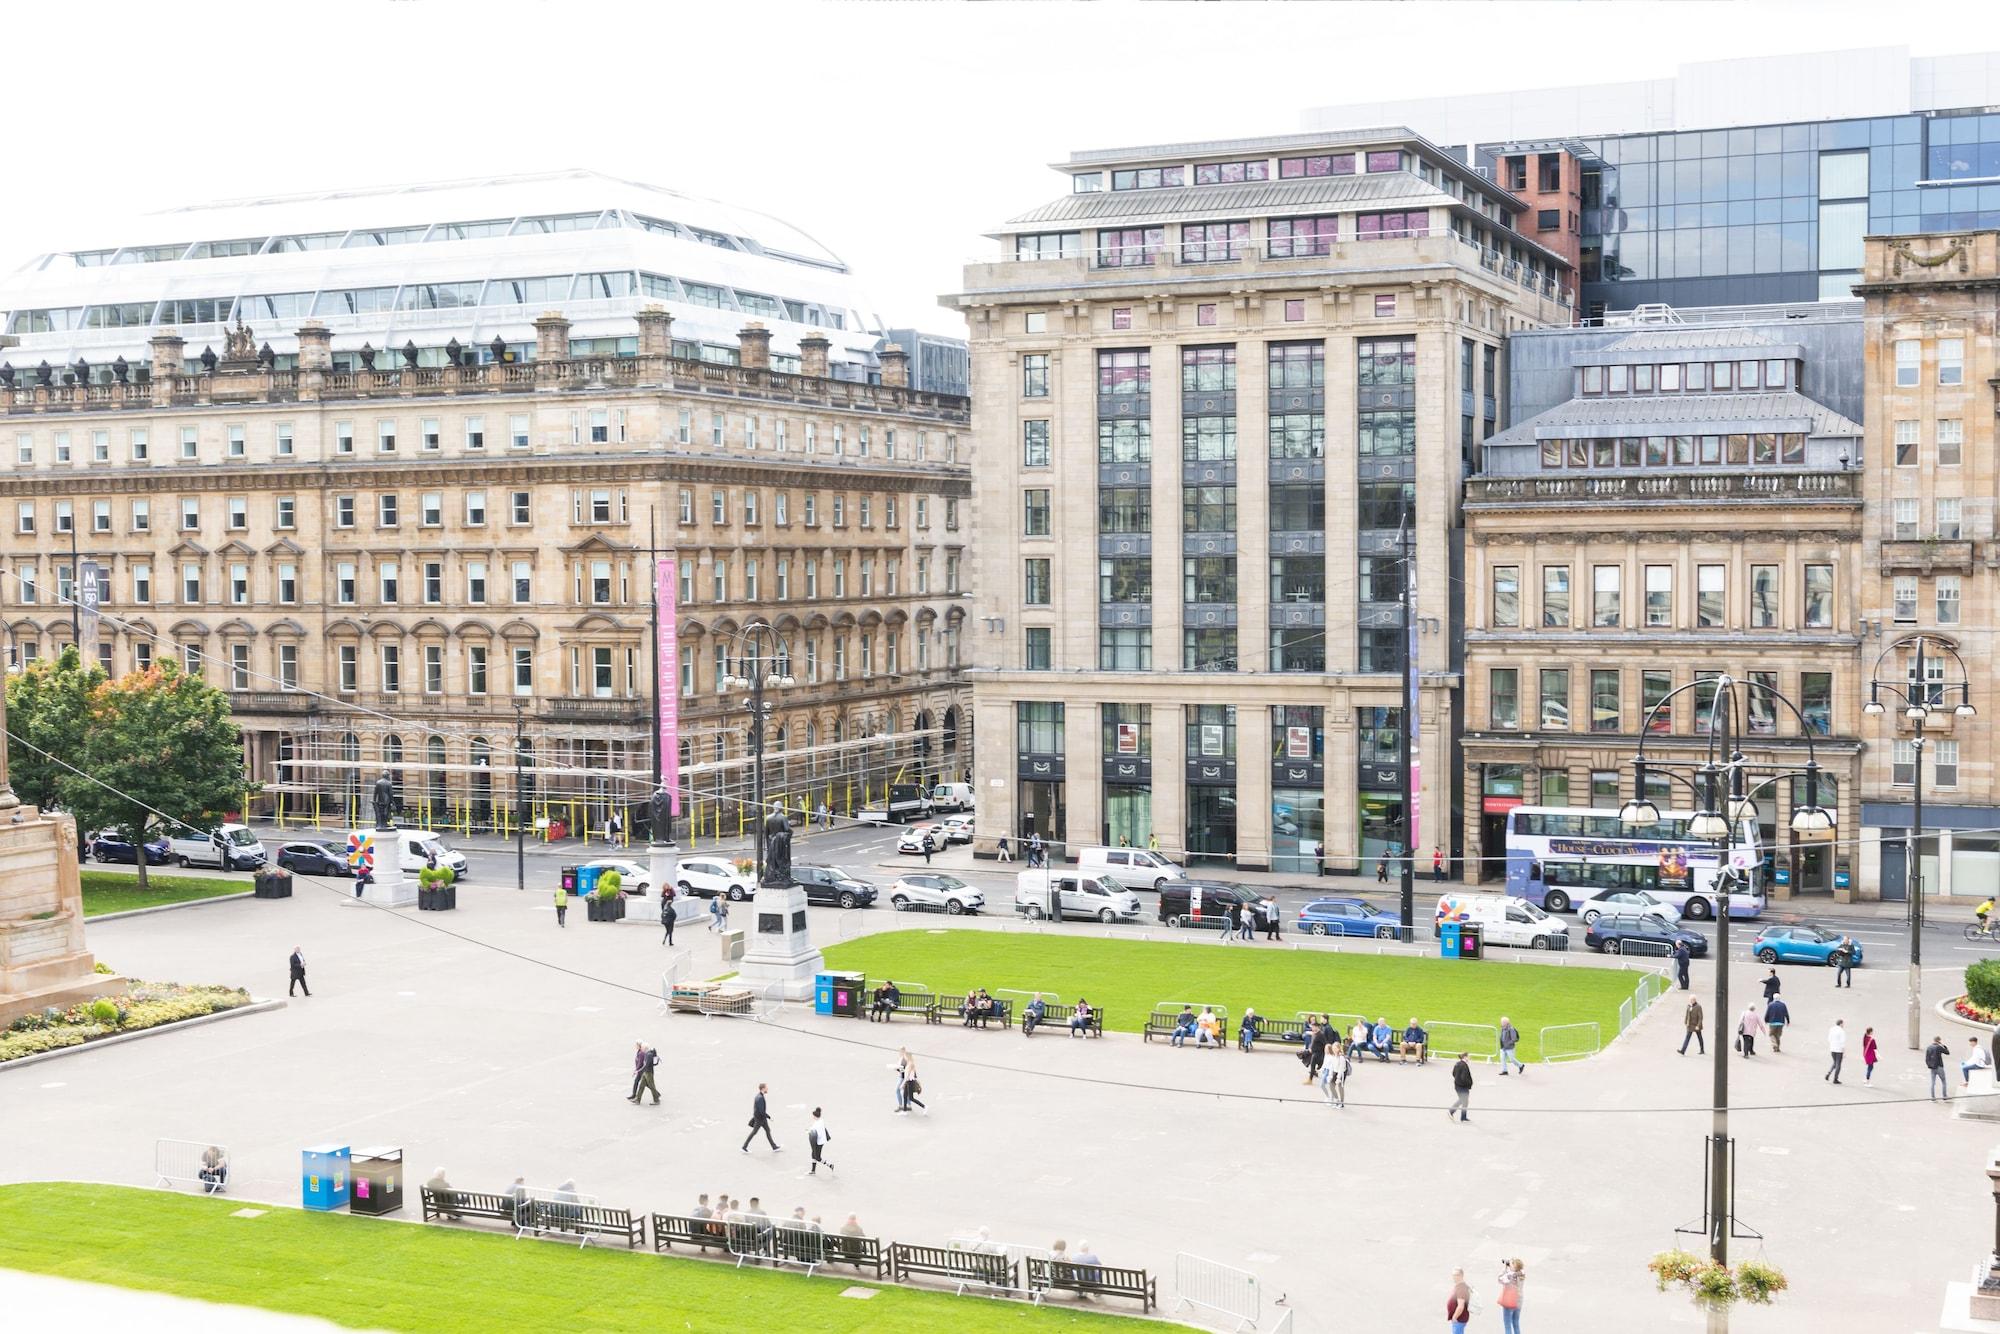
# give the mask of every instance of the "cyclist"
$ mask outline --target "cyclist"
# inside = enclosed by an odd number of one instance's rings
[[[1995,906],[1995,899],[1989,895],[1974,911],[1981,931],[1986,933],[1990,928],[1989,917]]]

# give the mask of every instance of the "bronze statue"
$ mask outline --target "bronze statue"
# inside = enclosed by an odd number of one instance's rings
[[[763,825],[764,848],[763,871],[760,883],[762,887],[783,888],[793,885],[791,870],[791,830],[789,820],[781,804],[775,802]]]
[[[374,784],[372,798],[375,816],[375,828],[383,830],[394,829],[394,784],[390,775],[385,772]]]
[[[653,843],[672,842],[672,815],[670,795],[664,785],[656,788],[650,799],[650,838]]]

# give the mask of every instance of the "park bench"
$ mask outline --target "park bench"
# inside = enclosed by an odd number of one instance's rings
[[[643,1218],[635,1219],[630,1210],[579,1203],[534,1200],[523,1205],[519,1227],[539,1234],[558,1233],[578,1237],[580,1247],[587,1245],[592,1236],[618,1237],[625,1240],[629,1248],[635,1248],[645,1242],[645,1226]]]
[[[895,1006],[886,1010],[879,1008],[872,988],[867,993],[868,1017],[871,1021],[888,1022],[894,1015],[901,1014],[922,1015],[928,1023],[939,999],[933,994],[922,989],[902,991]]]
[[[1144,1041],[1149,1042],[1156,1036],[1171,1040],[1179,1022],[1181,1004],[1169,1002],[1165,1008],[1157,1008],[1148,1014],[1142,1036]],[[1218,1050],[1228,1045],[1228,1016],[1218,1007],[1214,1007],[1218,1033],[1211,1047]],[[1199,1045],[1199,1028],[1184,1041],[1187,1046]],[[1193,1007],[1195,1021],[1200,1019],[1201,1007]]]
[[[966,996],[943,994],[935,997],[935,1005],[927,1014],[927,1021],[932,1024],[942,1024],[948,1019],[956,1019],[963,1024],[964,1016],[962,1012]],[[990,1023],[998,1023],[1001,1028],[1011,1028],[1013,1023],[1013,1002],[997,998],[992,1000],[990,1012],[974,1019],[973,1025],[983,1029]]]
[[[1306,1031],[1304,1021],[1271,1019],[1259,1016],[1251,1045],[1263,1044],[1287,1047],[1295,1053],[1304,1047],[1306,1042]]]
[[[1076,1008],[1072,1005],[1046,1002],[1044,1016],[1036,1031],[1053,1031],[1070,1032],[1069,1024]],[[1103,1009],[1093,1008],[1090,1019],[1084,1031],[1086,1036],[1101,1037],[1103,1032]]]
[[[453,1190],[442,1193],[424,1185],[421,1189],[422,1220],[429,1221],[433,1219],[457,1221],[468,1218],[474,1218],[500,1221],[512,1226],[517,1222],[514,1199],[506,1195]]]
[[[702,1249],[728,1249],[722,1221],[712,1218],[700,1218],[654,1213],[651,1217],[652,1247],[656,1252],[670,1249],[673,1242]]]
[[[1005,1291],[1018,1287],[1018,1265],[1003,1254],[967,1250],[893,1243],[891,1249],[890,1268],[893,1281],[904,1282],[912,1274],[936,1276],[956,1284],[961,1296],[970,1285]]]
[[[1149,1311],[1156,1305],[1156,1281],[1145,1270],[1081,1264],[1030,1257],[1027,1262],[1029,1286],[1037,1303],[1050,1290],[1070,1291],[1085,1296],[1096,1295],[1132,1297],[1142,1301],[1142,1309]]]
[[[825,1263],[853,1265],[857,1270],[872,1267],[878,1279],[882,1278],[887,1270],[888,1261],[879,1238],[832,1233],[825,1235]]]

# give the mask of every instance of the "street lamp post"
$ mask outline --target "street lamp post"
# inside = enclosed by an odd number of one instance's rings
[[[1941,709],[1953,695],[1958,700],[1951,712],[1958,717],[1972,717],[1977,713],[1970,699],[1970,676],[1955,646],[1938,635],[1919,633],[1901,637],[1884,648],[1872,668],[1865,714],[1881,717],[1887,711],[1881,697],[1885,694],[1902,703],[1904,716],[1913,724],[1912,830],[1906,846],[1906,876],[1909,906],[1908,1043],[1912,1051],[1922,1049],[1921,936],[1924,914],[1921,848],[1924,831],[1922,774],[1927,722],[1933,709]],[[1893,652],[1914,650],[1910,673],[1903,679],[1882,676],[1882,662]],[[1957,669],[1957,681],[1931,683],[1927,677],[1933,663],[1941,667],[1947,658]]]
[[[766,724],[775,707],[764,700],[766,687],[785,688],[796,684],[789,672],[789,655],[779,634],[769,623],[759,620],[741,628],[736,637],[749,644],[749,652],[737,659],[738,673],[725,678],[728,685],[749,690],[750,698],[745,706],[750,716],[750,742],[752,758],[752,807],[761,821],[766,805]],[[757,882],[763,883],[765,843],[760,835],[754,839]]]
[[[1629,827],[1659,823],[1660,811],[1648,794],[1650,772],[1684,784],[1693,796],[1697,807],[1687,826],[1688,836],[1714,842],[1717,849],[1715,920],[1716,988],[1714,1002],[1716,1046],[1712,1054],[1712,1119],[1707,1168],[1708,1227],[1711,1259],[1725,1265],[1733,1221],[1728,1124],[1728,1044],[1722,1039],[1733,1018],[1730,1011],[1728,933],[1731,889],[1737,873],[1729,864],[1736,833],[1757,816],[1747,778],[1752,772],[1767,775],[1758,787],[1797,775],[1805,779],[1805,800],[1793,806],[1789,828],[1802,839],[1831,839],[1836,822],[1833,813],[1819,805],[1819,772],[1810,726],[1792,701],[1769,686],[1724,675],[1679,686],[1656,703],[1641,722],[1639,750],[1633,762],[1634,794],[1620,809],[1620,820]],[[1752,765],[1739,748],[1737,729],[1737,691],[1783,705],[1797,718],[1808,751],[1804,770]],[[1648,759],[1644,745],[1653,721],[1677,694],[1712,689],[1705,734],[1705,754],[1701,761]]]

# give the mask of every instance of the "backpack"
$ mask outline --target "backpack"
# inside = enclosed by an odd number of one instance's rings
[[[657,1049],[648,1048],[645,1057],[645,1070],[650,1071],[656,1069],[658,1062],[658,1054]]]

